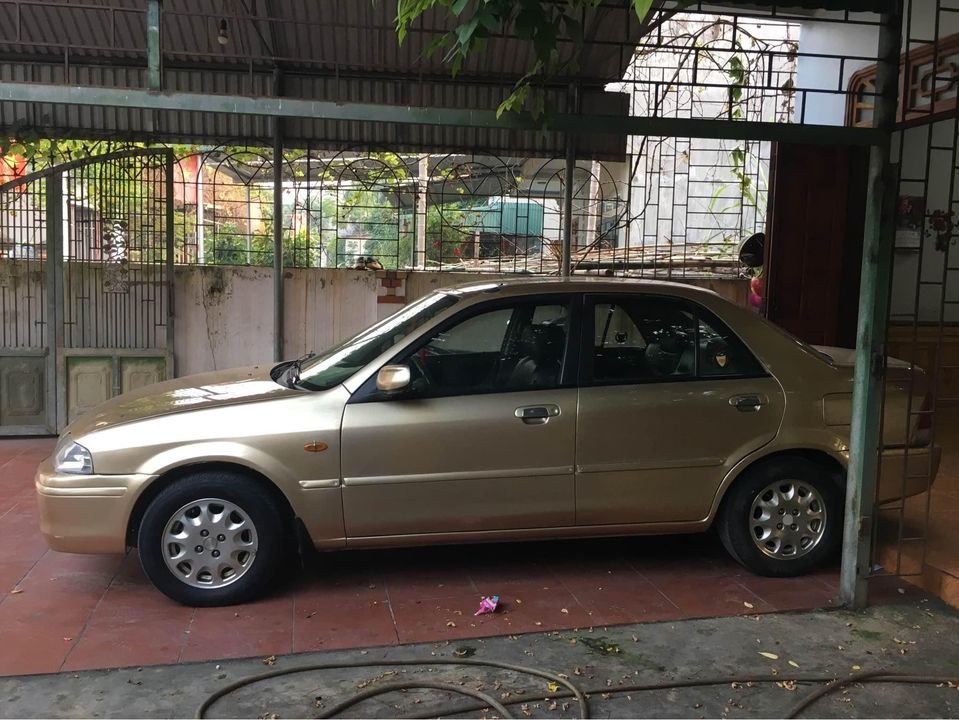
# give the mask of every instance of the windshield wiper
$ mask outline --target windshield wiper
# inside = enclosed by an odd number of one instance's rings
[[[293,388],[298,384],[300,377],[301,364],[305,361],[315,356],[315,351],[311,351],[290,362],[285,372],[288,387]]]

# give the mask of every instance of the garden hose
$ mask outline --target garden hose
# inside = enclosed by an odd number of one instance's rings
[[[606,695],[734,684],[785,683],[825,683],[799,701],[784,714],[783,718],[795,718],[823,697],[854,684],[881,683],[959,685],[959,679],[951,677],[893,672],[882,670],[856,672],[844,677],[820,676],[730,676],[581,689],[565,676],[536,668],[484,660],[431,658],[427,660],[385,660],[314,664],[270,671],[241,679],[209,695],[197,709],[195,718],[204,718],[210,707],[220,699],[241,688],[273,678],[308,672],[376,667],[451,665],[469,667],[489,667],[542,678],[568,689],[549,693],[547,699],[575,699],[579,707],[579,718],[590,718],[588,696],[594,694]],[[435,689],[469,697],[480,702],[468,706],[452,707],[413,717],[424,718],[455,715],[490,708],[504,718],[513,718],[507,708],[512,705],[527,703],[529,699],[508,700],[500,701],[485,693],[449,683],[423,680],[383,683],[354,694],[325,711],[320,717],[331,718],[363,701],[392,692],[416,689]]]

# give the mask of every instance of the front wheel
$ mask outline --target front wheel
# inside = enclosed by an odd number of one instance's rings
[[[837,550],[841,539],[843,520],[843,497],[835,478],[824,468],[804,458],[792,457],[775,459],[743,474],[728,490],[720,512],[718,527],[720,537],[728,552],[744,566],[759,575],[781,577],[801,575],[819,566]]]
[[[147,508],[138,532],[138,552],[145,573],[157,588],[173,600],[194,607],[227,605],[250,601],[271,589],[281,567],[285,548],[289,547],[282,514],[269,492],[252,479],[224,472],[215,471],[197,473],[178,480],[160,492]]]

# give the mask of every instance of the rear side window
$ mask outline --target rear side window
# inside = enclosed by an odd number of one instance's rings
[[[753,355],[739,339],[723,324],[717,318],[704,319],[700,313],[698,331],[698,377],[753,377],[765,374],[762,367]]]
[[[762,367],[741,341],[717,318],[700,306],[683,300],[652,296],[596,298],[592,304],[592,348],[587,354],[586,380],[602,384],[654,382],[694,380],[698,378],[747,377],[764,375]]]

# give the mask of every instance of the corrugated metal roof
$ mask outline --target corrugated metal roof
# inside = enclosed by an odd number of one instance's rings
[[[423,16],[402,46],[397,43],[393,20],[395,4],[389,0],[252,0],[162,0],[164,90],[266,97],[274,94],[273,67],[282,68],[285,96],[331,101],[450,108],[492,109],[508,95],[513,81],[534,63],[529,44],[511,37],[492,37],[485,50],[467,60],[458,79],[452,80],[440,54],[428,55],[424,49],[451,21],[443,9]],[[0,0],[0,80],[139,89],[145,87],[146,0]],[[159,113],[127,108],[67,107],[1,103],[0,122],[4,127],[83,136],[124,135],[208,144],[236,140],[270,143],[273,125],[268,118],[180,112]],[[388,147],[395,150],[474,150],[555,157],[563,154],[563,138],[551,133],[291,119],[285,121],[285,135],[290,145]],[[590,93],[623,76],[641,29],[626,0],[605,0],[589,21],[591,41],[584,45],[576,75]],[[591,134],[578,145],[583,155],[608,160],[620,159],[625,151],[625,137]],[[878,0],[791,0],[792,5],[830,8],[851,3],[858,9],[879,7]],[[624,114],[627,108],[591,101],[583,105],[597,113]],[[564,91],[550,90],[551,106],[563,107]],[[229,41],[224,45],[216,39],[224,19]]]
[[[449,73],[441,53],[429,54],[425,51],[437,33],[450,29],[452,23],[444,12],[432,12],[419,21],[402,45],[398,44],[394,26],[395,3],[364,0],[272,0],[270,16],[256,3],[228,2],[221,0],[163,0],[162,22],[164,59],[168,64],[213,65],[242,65],[278,62],[286,69],[314,72],[389,72],[394,75],[445,75]],[[145,59],[146,41],[144,0],[82,0],[78,2],[22,2],[18,0],[1,0],[0,5],[0,55],[62,57],[67,49],[73,62]],[[619,77],[627,59],[617,45],[638,37],[640,25],[625,6],[599,9],[591,22],[598,41],[584,46],[575,77],[598,82]],[[484,52],[466,60],[460,77],[517,78],[536,61],[529,43],[505,36],[491,36]],[[218,40],[220,22],[225,21],[229,42],[223,46]]]
[[[179,111],[160,113],[132,108],[112,108],[4,102],[0,104],[0,126],[33,130],[47,135],[147,139],[202,144],[237,142],[272,144],[273,126],[269,117]],[[384,123],[333,121],[288,118],[283,125],[287,146],[331,149],[358,148],[382,148],[397,151],[436,150],[488,151],[495,154],[519,154],[546,157],[561,157],[565,151],[563,137],[555,133],[494,129],[401,125]],[[504,88],[447,83],[426,83],[410,88],[386,78],[376,80],[294,77],[291,90],[305,97],[363,103],[408,104],[427,107],[465,108],[474,103],[493,105],[503,96]],[[217,71],[202,73],[169,70],[165,78],[168,89],[199,93],[266,95],[271,91],[272,76],[262,73],[248,74]],[[70,84],[106,87],[143,87],[145,70],[104,66],[83,66],[70,68]],[[62,64],[0,64],[0,81],[65,84],[66,72]],[[621,160],[625,152],[625,137],[598,133],[581,139],[581,154],[605,160]]]

